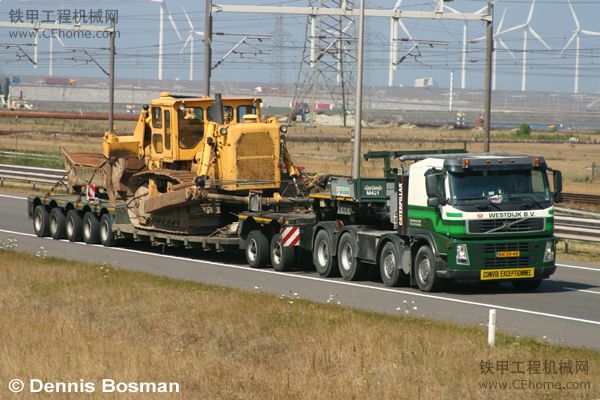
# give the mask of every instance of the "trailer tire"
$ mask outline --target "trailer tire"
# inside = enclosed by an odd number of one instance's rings
[[[396,245],[392,242],[387,242],[382,249],[379,262],[381,278],[385,286],[389,287],[408,286],[410,279],[409,275],[405,274],[400,265],[401,258],[400,257]]]
[[[87,211],[84,215],[83,220],[83,239],[85,243],[90,244],[99,244],[99,232],[100,224],[96,215],[92,212]]]
[[[337,254],[339,270],[343,279],[348,281],[352,281],[362,279],[366,272],[366,266],[357,259],[356,254],[356,243],[351,234],[349,233],[344,233],[339,241]]]
[[[106,213],[102,215],[100,220],[99,235],[100,242],[103,246],[108,247],[114,247],[116,244],[116,239],[113,231],[112,230],[112,219],[110,215]]]
[[[37,205],[34,210],[33,219],[34,231],[38,237],[46,237],[50,235],[49,226],[49,220],[50,216],[45,206],[43,205]]]
[[[416,257],[414,270],[416,283],[420,290],[426,292],[430,292],[440,290],[441,286],[441,278],[437,277],[435,269],[435,258],[432,250],[428,245],[424,245],[418,249]]]
[[[64,213],[61,208],[56,207],[51,210],[49,220],[49,228],[50,236],[55,240],[60,240],[66,238],[66,218]]]
[[[540,279],[533,279],[531,280],[513,280],[512,283],[513,287],[518,290],[523,291],[534,291],[538,289],[542,282],[542,280]]]
[[[260,230],[253,230],[248,235],[246,241],[246,250],[245,248],[246,259],[250,267],[255,268],[260,268],[268,265],[269,259],[269,242],[266,236]]]
[[[340,276],[340,274],[336,259],[332,254],[332,250],[333,248],[331,236],[324,228],[317,233],[314,239],[312,260],[313,258],[313,264],[321,277],[335,277]]]
[[[296,248],[292,246],[284,246],[281,242],[281,234],[279,233],[274,235],[271,241],[270,250],[270,257],[271,263],[273,267],[276,271],[283,272],[291,271],[295,263],[296,253]]]
[[[65,229],[66,237],[70,242],[81,242],[83,239],[83,233],[82,235],[83,228],[83,224],[81,216],[77,210],[72,209],[67,212],[66,219],[66,225]]]

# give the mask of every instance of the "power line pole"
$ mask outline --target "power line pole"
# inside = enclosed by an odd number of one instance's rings
[[[110,33],[110,50],[109,61],[110,65],[109,82],[109,117],[108,128],[109,132],[113,132],[114,126],[114,96],[115,74],[115,19],[113,18],[111,22],[111,26],[112,30]]]
[[[358,179],[360,175],[361,147],[361,135],[362,103],[363,64],[364,58],[364,38],[365,0],[360,0],[359,28],[358,35],[357,73],[356,86],[356,104],[354,136],[354,142],[352,172],[353,179]]]
[[[210,86],[212,63],[212,0],[205,0],[205,17],[204,40],[204,96],[210,96]]]
[[[493,20],[491,19],[487,21],[486,30],[486,58],[485,81],[484,115],[484,130],[485,134],[484,145],[484,152],[490,152],[491,128],[491,109],[492,87],[492,57],[494,49],[493,46]],[[487,12],[489,15],[493,15],[493,3],[489,2],[487,8]]]

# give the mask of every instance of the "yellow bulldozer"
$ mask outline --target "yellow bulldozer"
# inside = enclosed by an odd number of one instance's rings
[[[283,136],[288,128],[273,117],[263,122],[260,108],[261,100],[257,98],[222,98],[217,94],[214,98],[177,96],[162,92],[159,97],[143,107],[132,135],[120,136],[112,132],[105,133],[102,145],[102,154],[62,152],[69,183],[75,190],[92,184],[99,189],[104,189],[111,202],[126,201],[131,222],[137,226],[186,233],[205,232],[233,221],[237,212],[248,207],[253,192],[260,191],[259,206],[291,202],[280,194],[287,191],[298,195],[298,185],[290,185],[300,175],[287,150]],[[288,191],[288,186],[296,186]]]

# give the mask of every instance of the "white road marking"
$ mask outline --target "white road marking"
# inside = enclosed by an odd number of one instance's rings
[[[13,199],[25,200],[28,198],[26,197],[14,196],[10,195],[0,194],[0,197],[10,198]]]
[[[600,272],[600,268],[596,268],[579,266],[569,265],[556,263],[557,268],[558,267],[565,268],[572,268],[576,269],[587,270],[591,271]]]
[[[101,245],[92,245],[95,247],[138,254],[151,255],[164,258],[223,267],[234,269],[238,269],[263,274],[270,274],[308,280],[318,281],[322,283],[333,284],[391,293],[400,294],[455,303],[488,308],[492,308],[521,313],[570,321],[585,323],[600,326],[600,321],[590,320],[573,317],[530,310],[503,306],[487,303],[476,302],[434,295],[430,294],[383,287],[377,287],[343,281],[336,281],[323,278],[299,275],[269,270],[255,269],[244,266],[240,266],[210,261],[198,260],[184,257],[153,253],[138,250],[115,247],[108,248]],[[31,237],[38,237],[34,234],[32,234],[0,229],[0,232]],[[75,244],[86,245],[85,243],[75,242]],[[49,240],[54,240],[50,238],[43,238]]]
[[[568,287],[563,287],[563,289],[580,292],[589,293],[593,294],[600,295],[600,292],[589,290],[584,289],[580,289]]]

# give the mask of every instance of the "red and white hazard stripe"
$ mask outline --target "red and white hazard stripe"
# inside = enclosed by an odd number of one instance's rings
[[[92,200],[96,198],[96,189],[95,185],[91,184],[88,184],[87,187],[86,194],[87,200]]]
[[[299,245],[300,241],[300,232],[299,227],[295,226],[287,226],[282,228],[281,235],[281,240],[282,246],[286,247],[291,246],[295,246]]]

